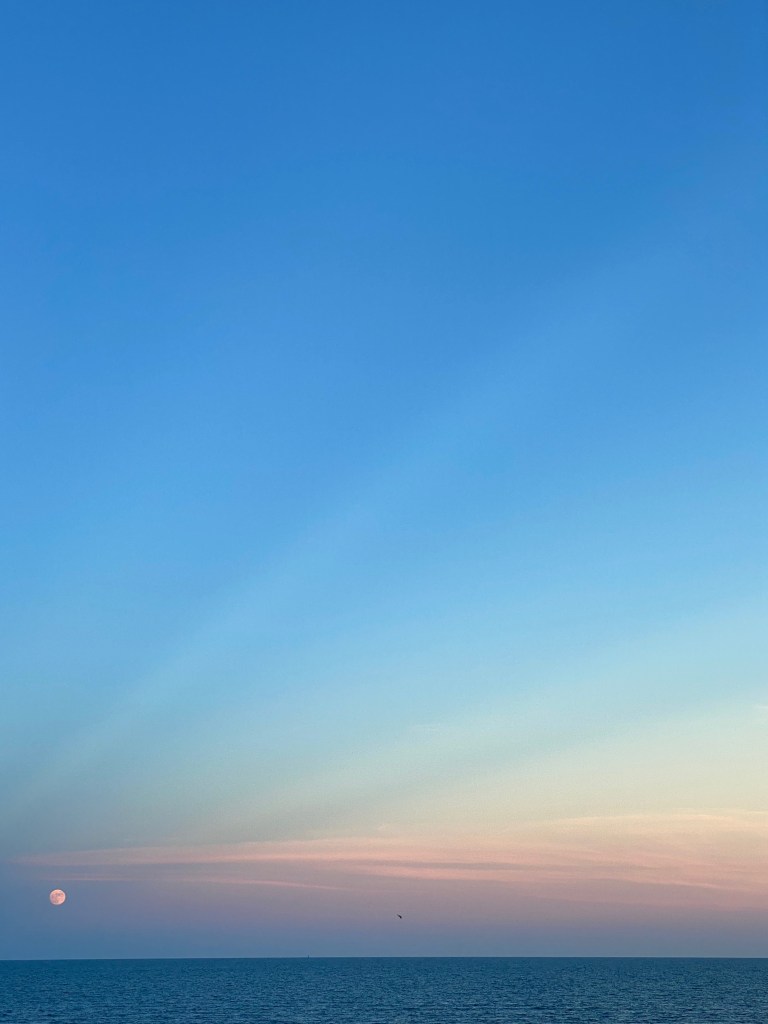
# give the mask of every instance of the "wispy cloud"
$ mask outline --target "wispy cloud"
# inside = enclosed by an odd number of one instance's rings
[[[717,813],[689,813],[575,818],[525,824],[494,835],[443,839],[387,836],[193,846],[160,846],[80,851],[28,856],[20,860],[28,868],[53,869],[83,880],[141,879],[171,883],[189,881],[214,885],[257,885],[304,889],[365,889],[373,885],[452,883],[501,886],[523,893],[565,900],[598,902],[609,897],[630,902],[696,898],[704,905],[728,900],[731,904],[768,905],[768,892],[763,881],[768,874],[768,813],[725,811]]]

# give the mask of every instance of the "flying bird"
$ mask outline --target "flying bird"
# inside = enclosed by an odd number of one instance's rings
[[[402,915],[398,913],[396,916],[400,919],[402,919]]]

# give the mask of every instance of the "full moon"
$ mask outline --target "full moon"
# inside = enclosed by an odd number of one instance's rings
[[[58,906],[64,903],[66,899],[66,893],[60,889],[55,889],[49,893],[49,900],[54,906]]]

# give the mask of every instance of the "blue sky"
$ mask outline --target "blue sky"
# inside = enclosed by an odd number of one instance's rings
[[[754,834],[764,835],[765,710],[766,164],[766,21],[760,2],[267,4],[7,2],[1,15],[4,226],[0,254],[5,297],[0,407],[4,488],[0,756],[0,884],[9,913],[0,930],[0,956],[246,954],[319,952],[578,952],[578,934],[591,934],[589,951],[761,953],[768,903]],[[370,877],[359,843],[383,842],[377,864],[519,860],[562,845],[558,880],[397,875],[421,922],[407,938],[380,931],[366,910],[382,882],[350,886],[349,917],[307,902],[333,842],[355,879]],[[615,851],[617,828],[628,844],[642,821],[643,842],[670,842],[699,897],[658,933],[643,919],[683,876],[660,875],[639,903],[610,886],[640,884]],[[229,904],[231,887],[257,901],[275,891],[271,932],[254,937]],[[455,883],[457,916],[471,904],[485,908],[454,950],[434,893]],[[528,923],[512,936],[494,916],[495,900],[524,900]],[[160,937],[152,914],[160,892],[171,908]],[[585,879],[583,843],[604,851]],[[71,894],[55,911],[44,898],[55,884]],[[300,886],[277,871],[286,859],[302,869]],[[209,872],[191,898],[189,869]],[[234,859],[238,880],[215,872]],[[113,922],[130,905],[130,929]]]

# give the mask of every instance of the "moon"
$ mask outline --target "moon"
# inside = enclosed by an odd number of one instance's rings
[[[66,899],[66,893],[60,889],[55,889],[50,892],[49,897],[50,903],[55,906],[62,905]]]

